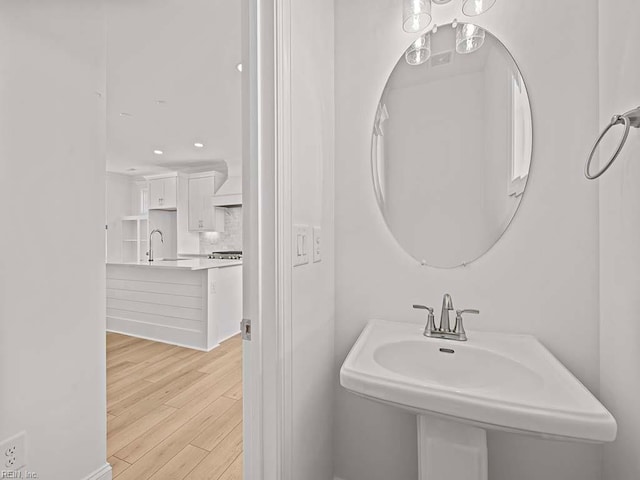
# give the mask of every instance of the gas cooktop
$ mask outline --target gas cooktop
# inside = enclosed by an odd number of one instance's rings
[[[213,259],[222,259],[235,260],[242,259],[242,251],[219,251],[209,254],[208,258]]]

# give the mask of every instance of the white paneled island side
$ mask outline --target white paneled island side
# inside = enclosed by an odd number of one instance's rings
[[[151,263],[145,261],[133,262],[107,262],[107,330],[114,332],[206,351],[212,350],[224,340],[240,332],[240,325],[242,314],[242,260],[217,260],[194,258],[182,260],[158,260]]]

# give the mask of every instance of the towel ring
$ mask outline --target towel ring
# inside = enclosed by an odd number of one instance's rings
[[[614,115],[611,121],[602,132],[596,141],[592,149],[585,167],[585,175],[587,179],[594,180],[598,178],[607,171],[620,154],[627,140],[629,133],[631,127],[640,128],[640,107],[620,115]],[[600,171],[593,175],[589,171],[596,151],[600,143],[611,128],[620,124],[624,124],[624,131],[620,142],[615,152],[606,164]]]

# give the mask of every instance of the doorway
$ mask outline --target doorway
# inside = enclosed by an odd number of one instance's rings
[[[51,233],[44,241],[41,235],[4,235],[9,255],[3,259],[4,300],[2,304],[3,319],[15,319],[3,342],[11,368],[3,373],[13,386],[3,397],[3,439],[25,429],[29,435],[29,466],[51,478],[111,479],[111,466],[106,463],[106,360],[105,295],[105,204],[104,129],[106,100],[114,93],[105,85],[104,56],[104,15],[113,2],[85,2],[7,3],[3,8],[4,27],[6,78],[3,101],[7,127],[3,131],[4,173],[8,174],[2,192],[14,207],[8,214],[7,229],[26,233],[24,218]],[[243,224],[252,226],[248,242],[244,242],[244,316],[253,320],[252,341],[243,343],[244,366],[257,375],[243,375],[245,478],[287,478],[277,473],[282,458],[280,429],[283,402],[282,361],[276,337],[282,335],[278,294],[282,280],[275,267],[289,254],[275,234],[286,219],[275,220],[274,198],[279,195],[273,174],[276,162],[273,151],[275,114],[272,70],[275,63],[273,19],[276,5],[244,0],[243,30],[251,40],[244,45],[243,59],[250,61],[240,76],[251,96],[243,106],[245,112],[244,145],[250,145],[242,160],[250,166],[245,190]],[[118,120],[144,119],[137,108],[117,110]],[[153,240],[158,258],[170,257],[155,245],[162,244],[157,233]],[[41,261],[34,256],[46,239],[47,253]],[[158,30],[171,28],[171,19],[153,23]],[[151,153],[156,160],[169,157],[166,147],[162,154]],[[144,21],[132,15],[130,28],[136,28],[135,20]],[[153,83],[142,84],[152,94]],[[35,300],[33,287],[41,290]],[[127,2],[139,6],[146,2]]]
[[[107,454],[114,479],[221,479],[242,478],[243,434],[242,340],[239,333],[242,316],[243,135],[242,112],[242,16],[240,2],[192,0],[159,2],[106,2],[106,133],[107,175],[106,186],[107,246],[106,250]]]

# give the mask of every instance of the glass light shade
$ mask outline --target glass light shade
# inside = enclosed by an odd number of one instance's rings
[[[496,0],[464,0],[462,8],[463,13],[468,16],[476,16],[481,14],[489,10],[496,2]]]
[[[473,24],[460,23],[456,28],[456,52],[460,54],[469,54],[481,48],[485,40],[485,30]]]
[[[408,33],[415,33],[424,30],[431,22],[431,0],[403,0],[403,30]]]
[[[411,45],[405,52],[405,59],[408,64],[416,66],[424,63],[431,57],[431,37],[430,32],[421,36],[414,42]]]

